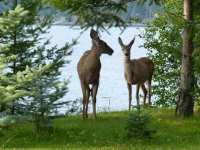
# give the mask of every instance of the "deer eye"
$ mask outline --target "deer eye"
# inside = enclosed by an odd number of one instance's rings
[[[103,42],[102,45],[103,48],[106,48],[107,46],[107,44]]]

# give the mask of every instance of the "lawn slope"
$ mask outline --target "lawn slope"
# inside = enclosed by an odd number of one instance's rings
[[[80,116],[74,116],[63,118],[55,119],[54,122],[55,129],[53,134],[49,135],[38,135],[33,132],[33,126],[30,124],[23,124],[15,126],[3,131],[0,135],[0,148],[8,150],[9,149],[21,150],[25,149],[30,150],[95,150],[162,150],[196,150],[200,149],[200,118],[197,113],[194,117],[187,119],[182,119],[174,117],[174,110],[166,109],[148,109],[147,112],[153,116],[153,122],[152,126],[157,130],[156,134],[154,135],[152,139],[138,140],[140,139],[127,139],[124,129],[128,112],[122,112],[102,113],[98,114],[98,119],[96,120],[90,119],[86,120],[82,120]]]

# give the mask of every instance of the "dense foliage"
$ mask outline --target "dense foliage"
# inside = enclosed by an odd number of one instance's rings
[[[174,105],[177,98],[180,79],[179,75],[180,75],[181,51],[182,42],[180,34],[183,26],[182,21],[183,23],[182,14],[181,4],[180,0],[175,3],[171,1],[172,2],[166,2],[163,7],[161,14],[156,14],[156,18],[148,24],[144,35],[145,41],[144,47],[148,49],[150,57],[152,57],[156,67],[154,75],[154,83],[153,94],[156,100],[156,104],[161,105],[169,106],[170,105]],[[178,7],[180,9],[174,9]]]
[[[149,55],[154,60],[156,67],[154,77],[154,85],[153,92],[156,100],[156,104],[163,106],[175,106],[179,90],[180,80],[181,55],[182,43],[181,35],[183,29],[186,24],[183,19],[183,4],[181,0],[175,1],[171,0],[167,0],[163,5],[163,9],[161,13],[155,14],[155,19],[148,23],[146,30],[144,34],[145,42],[144,47],[148,49]],[[194,14],[194,26],[195,24],[194,41],[193,66],[195,73],[196,81],[193,81],[195,85],[198,81],[200,68],[199,59],[199,39],[200,41],[199,34],[199,13]],[[198,92],[194,92],[194,96],[198,97]],[[198,88],[199,85],[195,87]]]
[[[38,68],[34,68],[30,69],[27,65],[24,69],[25,70],[16,71],[15,74],[12,74],[9,65],[11,65],[11,62],[16,60],[17,59],[17,55],[13,53],[10,53],[12,45],[12,42],[8,42],[7,40],[12,35],[10,34],[15,28],[15,26],[19,25],[22,21],[24,17],[28,16],[28,11],[24,10],[21,6],[17,6],[14,10],[10,10],[2,14],[0,18],[0,53],[0,84],[0,92],[1,97],[0,101],[1,109],[2,110],[5,105],[11,101],[24,97],[29,96],[33,96],[35,92],[27,90],[25,87],[39,77],[44,72],[48,69],[49,66],[46,66]]]
[[[46,3],[48,3],[63,11],[68,11],[69,15],[75,16],[76,20],[75,25],[79,25],[83,28],[86,29],[90,27],[95,27],[103,29],[113,27],[124,27],[128,25],[128,22],[125,21],[120,14],[127,11],[128,2],[134,1],[136,0],[122,0],[118,1],[110,0],[109,1],[105,0],[94,0],[96,1],[90,0],[65,0],[61,1],[55,0],[42,0]]]

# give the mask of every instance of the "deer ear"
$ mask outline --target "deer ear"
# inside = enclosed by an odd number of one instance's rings
[[[128,47],[131,48],[135,40],[135,36],[132,41],[128,44]]]
[[[118,41],[121,47],[124,47],[124,45],[121,38],[119,37],[118,36]]]
[[[91,39],[98,40],[99,38],[98,33],[93,29],[91,29],[90,34]]]

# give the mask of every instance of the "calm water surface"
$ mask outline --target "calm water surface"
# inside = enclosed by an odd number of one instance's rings
[[[101,67],[100,83],[99,88],[97,96],[97,111],[111,111],[126,110],[128,107],[128,92],[123,72],[124,72],[123,67],[123,57],[121,49],[118,43],[118,35],[123,39],[124,43],[128,43],[134,36],[137,36],[134,44],[132,48],[132,52],[131,57],[133,58],[137,58],[145,56],[147,51],[141,46],[144,41],[136,35],[138,35],[144,31],[144,27],[128,27],[121,35],[121,30],[117,28],[111,28],[109,31],[110,35],[106,32],[101,32],[101,38],[104,40],[113,48],[114,52],[112,56],[106,55],[101,56],[102,69]],[[52,45],[58,44],[58,48],[59,47],[64,45],[67,40],[69,42],[79,37],[78,44],[73,47],[73,54],[67,58],[72,62],[64,67],[63,70],[62,78],[70,78],[69,91],[63,99],[64,100],[71,100],[80,99],[82,96],[81,89],[78,76],[76,69],[77,63],[82,54],[87,50],[89,50],[91,46],[91,40],[89,34],[89,30],[85,31],[84,33],[80,35],[82,30],[75,28],[71,28],[67,26],[53,26],[50,31],[48,36],[52,36]],[[133,104],[135,104],[135,86],[133,86]],[[91,105],[90,108],[91,111]]]

